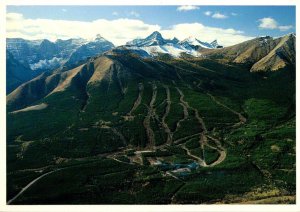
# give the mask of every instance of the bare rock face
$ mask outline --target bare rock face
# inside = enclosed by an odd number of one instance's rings
[[[295,65],[295,46],[296,38],[294,34],[288,34],[288,35],[275,39],[269,36],[261,37],[251,40],[232,46],[221,49],[212,49],[214,50],[206,49],[201,51],[202,56],[207,58],[223,60],[229,62],[246,64],[250,64],[252,65],[250,69],[251,72],[266,71],[275,71],[285,67],[288,65]]]
[[[267,70],[275,71],[285,67],[287,65],[294,65],[295,63],[295,35],[291,34],[277,39],[278,44],[264,57],[253,65],[251,69],[252,72],[261,71],[269,71]]]

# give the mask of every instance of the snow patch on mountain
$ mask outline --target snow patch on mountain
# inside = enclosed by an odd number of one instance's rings
[[[94,40],[83,45],[76,49],[70,56],[68,60],[65,64],[66,65],[74,64],[79,62],[85,60],[90,57],[96,56],[98,55],[114,48],[114,44],[103,38],[99,33]]]
[[[161,34],[157,31],[156,31],[144,39],[135,39],[132,41],[126,43],[126,45],[131,46],[145,47],[146,46],[161,46],[167,44],[176,44],[180,41],[178,39],[174,37],[172,40],[166,39],[163,38]]]
[[[15,59],[25,66],[27,66],[34,70],[46,71],[55,69],[62,65],[64,65],[67,60],[69,65],[76,60],[82,60],[92,56],[95,56],[114,47],[112,43],[108,41],[100,35],[97,35],[93,41],[89,41],[81,38],[77,38],[69,39],[65,40],[59,39],[54,42],[52,42],[46,39],[40,40],[27,40],[20,38],[8,38],[6,45],[7,50],[13,55]]]
[[[211,47],[214,48],[220,48],[223,47],[219,45],[217,41],[218,40],[214,40],[214,41],[210,43]]]
[[[183,53],[191,55],[196,57],[201,55],[197,50],[200,48],[205,48],[209,49],[220,48],[220,46],[216,40],[210,43],[201,41],[194,37],[190,37],[185,39],[181,41],[174,37],[172,40],[168,39],[164,39],[159,32],[156,31],[147,37],[143,39],[135,39],[132,41],[126,43],[126,49],[143,50],[148,53],[149,56],[155,56],[160,53],[169,54],[175,57],[180,57]]]
[[[149,56],[157,56],[160,54],[167,54],[171,55],[175,57],[180,57],[182,53],[185,53],[196,57],[201,55],[200,54],[200,53],[192,49],[187,49],[179,45],[170,44],[166,44],[164,45],[157,45],[141,47],[131,46],[132,47],[127,47],[128,49],[137,50],[142,50],[146,52]]]
[[[180,42],[179,43],[179,44],[184,46],[186,47],[188,46],[193,48],[196,49],[200,48],[213,49],[221,47],[218,43],[217,40],[214,40],[214,41],[210,43],[206,42],[203,42],[194,37],[189,37],[185,39]]]

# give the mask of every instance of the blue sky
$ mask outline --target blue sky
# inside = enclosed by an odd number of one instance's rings
[[[147,32],[155,27],[162,32],[164,36],[169,37],[173,34],[180,38],[185,36],[189,36],[188,32],[191,31],[192,36],[196,36],[206,42],[210,37],[203,34],[210,33],[212,39],[219,38],[223,39],[224,45],[231,45],[230,38],[230,32],[239,41],[244,37],[244,39],[265,35],[277,37],[288,33],[295,32],[295,7],[291,6],[182,6],[184,7],[176,6],[7,6],[7,14],[15,14],[8,21],[7,33],[10,38],[15,34],[21,37],[23,32],[23,38],[37,38],[33,31],[25,33],[26,29],[16,28],[13,34],[14,28],[9,26],[16,26],[16,21],[25,21],[28,25],[30,19],[31,28],[38,28],[38,20],[65,21],[70,24],[81,23],[91,23],[100,20],[104,20],[108,23],[104,24],[99,22],[99,33],[111,37],[108,31],[111,30],[118,34],[123,39],[112,38],[112,40],[120,44],[125,41],[125,37],[129,39],[136,37],[142,37],[146,35],[143,31]],[[117,25],[123,24],[118,28],[134,28],[132,20],[141,21],[136,23],[136,27],[143,30],[136,30],[136,33],[124,29],[126,32],[116,31],[117,26],[111,29],[109,23]],[[60,34],[49,33],[49,39],[72,36],[87,37],[80,32],[68,35],[71,31]],[[41,26],[38,31],[40,35],[47,36],[47,33]],[[94,24],[89,27],[91,34],[97,33],[93,28],[98,26]],[[116,21],[118,20],[127,20],[130,24]],[[221,36],[222,32],[226,34],[227,38]],[[178,30],[186,30],[185,34]],[[84,29],[89,28],[84,25]],[[127,32],[129,36],[125,36]],[[104,26],[107,30],[103,29]],[[227,30],[231,29],[235,31]]]

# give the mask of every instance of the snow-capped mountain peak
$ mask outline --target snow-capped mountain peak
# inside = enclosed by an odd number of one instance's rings
[[[134,51],[135,53],[139,53],[143,56],[147,55],[151,56],[155,56],[161,53],[171,55],[175,57],[180,57],[183,53],[194,56],[199,56],[200,54],[197,49],[201,48],[212,49],[220,47],[216,40],[211,43],[201,41],[196,38],[191,36],[181,41],[180,41],[175,37],[172,39],[164,39],[162,35],[157,31],[155,31],[145,38],[138,38],[126,43],[124,47],[128,50]]]
[[[220,47],[220,46],[217,41],[218,40],[214,40],[214,41],[210,43],[201,41],[198,39],[194,37],[191,37],[191,36],[181,41],[180,44],[187,47],[188,46],[192,47],[190,48],[198,49],[199,47],[201,48],[205,48],[212,49]]]
[[[182,53],[185,53],[190,55],[197,56],[200,54],[189,46],[180,45],[179,40],[175,37],[172,39],[164,39],[161,34],[157,31],[155,31],[145,38],[143,39],[135,39],[132,41],[126,43],[127,47],[125,48],[133,50],[136,52],[140,51],[144,52],[141,54],[146,55],[153,56],[157,55],[161,53],[163,54],[167,54],[171,55],[175,57],[180,57]]]
[[[215,40],[210,43],[210,44],[212,48],[217,48],[222,47],[218,44],[217,40]]]
[[[66,64],[71,65],[81,60],[84,60],[89,57],[97,55],[115,47],[111,42],[108,41],[100,35],[98,35],[93,41],[89,41],[81,38],[71,38],[66,40],[58,39],[54,42],[50,41],[46,39],[38,40],[27,40],[19,38],[8,38],[6,45],[7,49],[13,56],[17,60],[23,65],[30,68],[35,71],[48,71],[53,70],[61,66]]]
[[[106,39],[99,34],[97,34],[95,40],[96,41],[101,41],[99,42],[108,41]]]
[[[198,41],[195,37],[189,36],[189,37],[183,40],[182,43],[186,43],[185,42],[191,45],[197,46],[198,44],[199,46],[199,39]]]
[[[127,43],[127,45],[144,46],[148,46],[163,45],[167,43],[166,41],[158,31],[155,31],[144,39],[136,39],[132,41]]]
[[[151,40],[149,39],[154,40],[163,40],[163,38],[161,34],[162,33],[157,32],[159,31],[155,31],[147,37],[146,38],[147,40]]]

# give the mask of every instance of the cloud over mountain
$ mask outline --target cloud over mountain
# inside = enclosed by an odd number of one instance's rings
[[[162,28],[162,26],[155,24],[149,24],[137,18],[121,18],[112,20],[102,19],[98,19],[90,22],[86,21],[55,20],[51,19],[31,19],[25,18],[21,13],[7,13],[7,37],[18,37],[32,40],[33,39],[42,39],[46,38],[53,41],[59,38],[64,39],[78,37],[89,39],[93,39],[98,34],[100,34],[107,38],[116,45],[122,45],[129,41],[138,37],[144,37],[154,31],[159,31],[167,38],[172,38],[175,36],[181,39],[183,39],[189,36],[201,37],[201,40],[206,41],[210,41],[217,38],[221,44],[225,46],[236,44],[252,38],[251,36],[244,35],[242,31],[230,28],[221,28],[206,26],[199,22],[191,23],[182,23],[171,26],[167,29]]]

